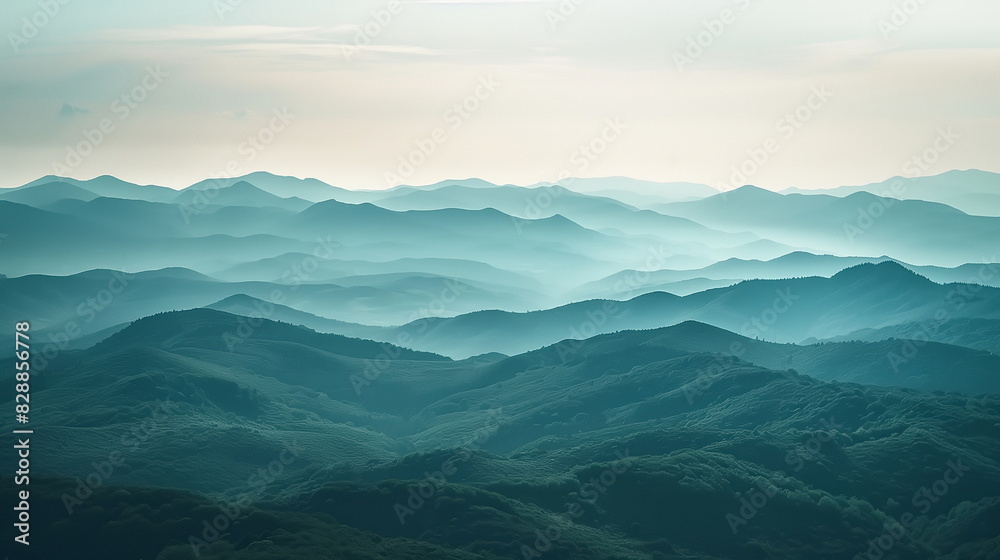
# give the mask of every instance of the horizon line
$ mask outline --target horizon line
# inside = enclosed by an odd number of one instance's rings
[[[749,186],[777,193],[789,191],[820,191],[833,190],[846,187],[863,187],[885,183],[895,180],[915,180],[923,178],[932,178],[957,173],[976,172],[1000,176],[1000,172],[976,168],[959,169],[955,168],[937,174],[908,176],[896,175],[862,184],[848,184],[820,187],[788,187],[778,188],[749,183],[728,189],[723,189],[701,182],[680,180],[664,181],[647,179],[625,175],[596,176],[588,177],[578,176],[568,177],[554,181],[538,181],[527,184],[496,182],[478,177],[457,178],[449,177],[433,182],[421,184],[401,184],[383,188],[346,187],[314,177],[303,177],[262,170],[258,170],[234,177],[207,177],[182,187],[169,186],[164,184],[135,182],[109,173],[97,175],[86,179],[75,177],[47,174],[22,184],[10,186],[0,186],[0,191],[15,189],[37,184],[43,179],[52,178],[56,182],[62,179],[81,182],[88,182],[103,178],[109,178],[140,187],[154,187],[165,188],[180,192],[193,186],[208,181],[231,181],[230,185],[242,181],[246,181],[249,176],[262,174],[274,177],[289,178],[301,181],[317,181],[333,188],[357,192],[383,192],[403,188],[424,188],[450,182],[460,183],[478,181],[498,187],[508,186],[522,188],[533,188],[558,185],[571,190],[570,186],[563,184],[569,181],[587,180],[594,181],[619,179],[659,185],[689,185],[706,187],[719,194],[732,191]]]

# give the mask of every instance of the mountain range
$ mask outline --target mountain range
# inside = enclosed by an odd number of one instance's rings
[[[242,318],[210,309],[158,314],[138,321],[90,349],[64,353],[36,382],[36,395],[49,404],[37,418],[38,446],[61,451],[46,458],[47,468],[63,475],[45,480],[40,514],[62,538],[47,539],[41,548],[57,554],[80,525],[106,524],[109,535],[142,526],[142,540],[124,535],[115,555],[190,557],[189,534],[202,535],[202,522],[250,495],[224,541],[202,550],[209,557],[251,558],[279,545],[303,555],[333,534],[344,534],[332,551],[356,538],[386,543],[387,550],[412,546],[473,559],[517,556],[547,530],[554,557],[601,558],[718,558],[799,553],[804,547],[819,559],[855,555],[905,513],[918,513],[921,539],[902,541],[895,553],[899,558],[960,558],[989,551],[996,537],[957,538],[952,532],[977,534],[998,512],[998,447],[982,444],[998,437],[1000,402],[995,395],[964,396],[944,391],[937,368],[959,356],[965,370],[949,389],[996,389],[996,358],[942,345],[926,345],[927,359],[908,378],[937,378],[937,393],[855,384],[881,376],[866,355],[882,353],[886,345],[848,343],[784,349],[691,321],[661,330],[605,335],[585,341],[566,357],[558,345],[507,358],[496,356],[457,362],[388,345],[318,333],[267,320],[252,323],[252,333],[231,347],[226,338],[239,335]],[[65,511],[66,498],[110,449],[125,455],[96,491]],[[936,502],[911,498],[914,480],[930,485],[958,460],[961,478]],[[288,457],[287,468],[247,490],[256,470]],[[151,424],[136,441],[123,449],[121,435],[141,421]],[[176,512],[143,523],[142,506]],[[97,552],[101,539],[72,545]],[[854,379],[824,381],[849,371]],[[802,371],[769,368],[793,363]]]
[[[30,384],[32,546],[34,557],[135,560],[354,558],[537,559],[989,559],[1000,547],[1000,285],[1000,175],[972,170],[831,189],[772,191],[749,185],[725,192],[694,183],[663,183],[622,177],[565,179],[557,184],[499,185],[475,178],[365,192],[264,172],[201,181],[183,189],[133,184],[107,175],[86,180],[49,176],[0,192],[0,323],[26,328],[31,355],[0,352]],[[23,487],[5,474],[0,487],[12,497]],[[17,472],[19,456],[3,458],[5,473]],[[15,409],[14,390],[0,400]],[[22,529],[8,522],[3,537]]]

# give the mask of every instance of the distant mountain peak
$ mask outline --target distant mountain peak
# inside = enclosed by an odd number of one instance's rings
[[[258,301],[264,301],[244,293],[239,293],[224,298],[212,304],[204,307],[208,308],[212,308],[215,306],[232,303],[243,303],[248,302],[252,303]]]
[[[628,301],[636,302],[641,301],[645,303],[650,303],[650,304],[658,302],[671,301],[682,299],[682,297],[665,291],[655,291],[637,296]]]
[[[684,332],[694,334],[706,334],[732,336],[736,334],[722,328],[699,321],[693,320],[684,320],[678,324],[660,329],[655,329],[665,332]]]
[[[100,196],[92,191],[61,179],[48,182],[42,182],[31,184],[16,188],[0,190],[0,197],[13,202],[23,203],[34,206],[41,204],[56,202],[61,200],[70,199],[89,201]]]
[[[72,182],[73,179],[61,176],[53,175],[49,174],[41,177],[37,179],[26,184],[22,185],[24,187],[41,184],[56,182]]]
[[[910,282],[921,281],[930,283],[931,281],[925,277],[916,273],[893,260],[887,260],[876,263],[862,263],[845,269],[833,276],[834,279],[849,280],[863,278],[867,279],[874,278],[885,281],[906,281]]]
[[[260,188],[245,180],[241,180],[227,187],[223,187],[223,189],[228,190],[237,190],[250,191],[267,195],[272,196],[276,196]]]
[[[207,308],[197,308],[178,311],[167,311],[138,319],[102,343],[113,347],[141,345],[162,348],[184,345],[218,351],[226,350],[225,336],[236,332],[246,317],[225,311]],[[372,359],[387,348],[396,349],[402,359],[451,361],[446,357],[428,352],[410,350],[387,343],[382,343],[335,334],[320,333],[306,327],[260,317],[253,334],[255,342],[294,342],[332,353],[347,357]]]
[[[728,192],[753,192],[773,194],[773,192],[761,187],[754,185],[750,184],[746,184],[734,189]]]
[[[801,250],[799,251],[793,251],[781,256],[782,257],[777,257],[778,259],[791,258],[812,258],[817,257],[828,256],[830,255],[820,255]]]
[[[279,175],[271,172],[265,171],[255,171],[243,176],[244,179],[252,177],[257,177],[280,178],[291,178],[300,179],[297,177],[283,175]]]
[[[462,186],[470,188],[492,188],[498,185],[482,179],[472,177],[465,179],[449,179],[426,185],[402,185],[393,188],[400,189],[435,190],[443,187]]]
[[[733,197],[739,200],[760,200],[766,198],[780,197],[782,195],[766,189],[752,185],[743,185],[743,186],[717,194],[710,198],[726,200]]]

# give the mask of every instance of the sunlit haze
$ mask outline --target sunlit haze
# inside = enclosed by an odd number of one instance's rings
[[[479,177],[498,183],[531,184],[561,176],[626,176],[648,180],[701,182],[720,189],[748,182],[770,188],[809,188],[868,183],[907,173],[907,166],[944,131],[955,139],[948,151],[916,167],[921,175],[973,168],[1000,172],[1000,72],[999,3],[983,0],[907,3],[908,13],[887,0],[666,2],[654,0],[564,2],[494,1],[306,2],[180,0],[139,5],[121,0],[59,3],[18,0],[0,6],[5,41],[0,53],[0,170],[0,186],[16,186],[50,173],[84,179],[108,173],[130,181],[181,188],[209,176],[236,176],[258,170],[323,180],[347,188],[381,189],[398,183],[425,184],[449,178]]]

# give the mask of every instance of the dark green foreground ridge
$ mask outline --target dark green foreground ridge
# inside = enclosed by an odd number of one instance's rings
[[[921,358],[897,373],[885,356],[906,341],[831,343],[806,346],[763,343],[693,321],[662,329],[613,333],[508,357],[496,354],[456,361],[387,344],[315,332],[292,325],[199,309],[148,316],[89,349],[65,352],[34,380],[33,456],[31,553],[37,558],[188,559],[382,558],[705,559],[853,558],[946,559],[993,558],[1000,546],[1000,397],[996,393],[997,357],[987,352],[941,344],[921,344]],[[5,477],[3,494],[14,495],[11,480]]]

